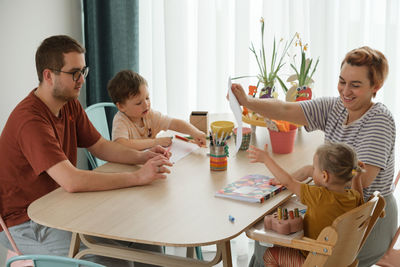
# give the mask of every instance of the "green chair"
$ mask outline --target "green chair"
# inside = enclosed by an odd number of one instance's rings
[[[94,104],[86,108],[85,110],[89,119],[93,125],[106,140],[111,140],[110,130],[109,130],[112,126],[112,120],[114,116],[117,111],[115,104],[108,102],[99,102],[101,103]],[[94,169],[106,163],[107,162],[93,156],[86,148],[85,153],[90,163],[92,168]],[[203,260],[203,256],[202,254],[201,247],[195,247],[196,255],[198,259]]]
[[[25,260],[30,260],[34,263],[34,267],[106,267],[106,266],[99,264],[83,260],[76,259],[58,256],[42,255],[19,255],[21,256],[16,256],[12,258],[7,261],[6,267],[10,267],[13,262]]]
[[[117,110],[116,106],[112,103],[108,102],[102,102],[90,106],[85,109],[87,115],[89,119],[93,125],[104,138],[108,140],[111,140],[110,130],[109,130],[112,126],[112,120]],[[86,148],[85,153],[92,168],[94,169],[106,163],[107,162],[93,156]]]

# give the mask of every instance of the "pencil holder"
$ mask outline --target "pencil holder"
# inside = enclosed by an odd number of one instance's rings
[[[241,145],[239,149],[242,150],[247,150],[249,147],[250,142],[251,138],[251,128],[245,127],[243,127],[242,130],[242,140]],[[236,143],[237,128],[236,127],[233,131],[235,143]]]
[[[227,157],[228,153],[227,152],[228,146],[226,145],[210,145],[210,170],[213,171],[225,171],[227,168]]]

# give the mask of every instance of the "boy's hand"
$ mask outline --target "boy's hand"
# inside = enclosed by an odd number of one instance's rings
[[[170,173],[170,170],[165,166],[172,166],[172,163],[166,158],[161,155],[159,155],[148,160],[137,172],[137,174],[139,178],[140,184],[149,184],[155,180],[158,179],[165,179],[166,177],[167,176],[163,173]]]
[[[159,138],[155,138],[155,144],[158,145],[162,146],[163,147],[167,147],[171,145],[172,143],[172,138],[170,137],[161,137]]]
[[[268,160],[269,156],[268,150],[268,146],[266,143],[264,150],[262,150],[256,147],[251,145],[249,149],[247,150],[248,154],[248,157],[252,160],[249,162],[253,163],[260,162],[260,163],[264,163]]]
[[[202,132],[198,130],[195,134],[192,135],[193,139],[194,142],[200,147],[206,147],[206,137],[205,133]]]

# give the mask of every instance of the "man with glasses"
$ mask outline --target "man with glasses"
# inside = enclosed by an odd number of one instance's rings
[[[19,248],[25,254],[45,254],[67,256],[71,237],[71,233],[39,225],[29,219],[27,209],[30,203],[60,186],[69,192],[98,191],[148,184],[157,179],[166,178],[165,173],[170,173],[167,167],[172,165],[164,155],[169,153],[160,146],[146,152],[134,150],[103,138],[92,125],[78,100],[81,89],[89,70],[85,63],[85,49],[75,40],[67,36],[53,36],[43,40],[36,53],[36,66],[39,82],[39,86],[31,91],[28,96],[19,103],[10,115],[0,137],[0,212]],[[132,173],[102,173],[76,169],[77,147],[87,148],[94,156],[107,161],[134,164],[144,164],[142,168]],[[124,266],[127,262],[96,257],[95,261],[111,266]],[[0,243],[12,249],[0,227]],[[147,249],[159,250],[159,247],[154,246]]]

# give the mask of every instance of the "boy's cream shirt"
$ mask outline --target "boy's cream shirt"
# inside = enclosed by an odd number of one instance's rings
[[[123,113],[119,111],[116,114],[113,120],[112,139],[113,141],[119,138],[132,139],[142,139],[155,138],[158,133],[162,130],[168,130],[169,127],[172,120],[172,118],[162,114],[159,112],[152,109],[143,117],[144,127],[140,127],[134,123]]]

